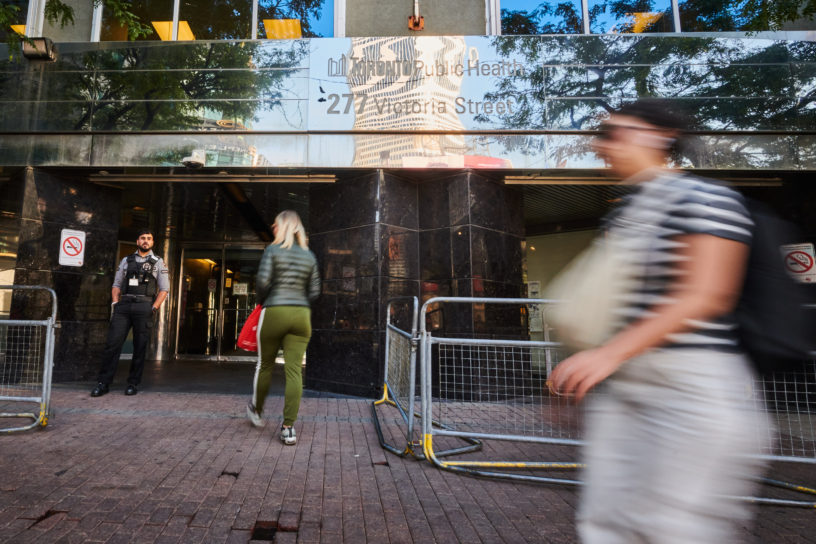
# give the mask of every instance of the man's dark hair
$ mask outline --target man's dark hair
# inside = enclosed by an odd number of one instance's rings
[[[151,229],[144,228],[144,229],[139,230],[137,234],[137,240],[139,239],[138,238],[145,234],[150,234],[155,240],[155,235]]]
[[[643,98],[631,103],[627,103],[620,107],[615,113],[619,115],[623,115],[639,119],[656,127],[681,132],[683,132],[690,128],[690,119],[688,115],[680,109],[675,101],[663,99],[649,98]]]

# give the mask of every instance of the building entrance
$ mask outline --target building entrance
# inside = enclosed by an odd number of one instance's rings
[[[259,261],[263,251],[263,247],[231,246],[209,247],[193,246],[183,249],[178,300],[177,340],[175,353],[177,358],[201,358],[238,361],[255,359],[254,354],[238,349],[236,343],[242,326],[256,304],[255,278]]]

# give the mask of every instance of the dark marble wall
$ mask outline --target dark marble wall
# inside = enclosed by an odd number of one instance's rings
[[[374,397],[380,392],[383,373],[385,323],[388,300],[402,296],[420,296],[424,301],[434,296],[516,297],[522,295],[521,246],[523,238],[522,201],[518,191],[473,172],[463,171],[432,179],[423,174],[396,174],[380,170],[339,179],[332,187],[315,187],[310,196],[311,246],[320,262],[323,279],[323,294],[313,308],[313,335],[307,359],[306,387]],[[430,320],[435,329],[447,333],[516,336],[522,331],[518,308],[497,308],[439,307]]]
[[[509,298],[522,296],[522,244],[524,237],[522,199],[520,191],[472,171],[465,171],[427,181],[419,185],[419,207],[421,286],[422,301],[438,296]],[[490,336],[517,336],[524,331],[518,308],[498,307],[471,307],[467,305],[444,304],[436,307],[430,314],[429,328],[451,334]]]
[[[121,191],[29,168],[17,180],[22,195],[19,222],[19,238],[14,283],[21,285],[40,285],[52,288],[57,293],[58,309],[54,362],[54,381],[89,379],[96,374],[107,331],[109,315],[110,293],[117,251],[117,235],[119,228]],[[62,228],[84,231],[87,235],[83,267],[62,266],[58,263]],[[41,319],[50,313],[48,296],[14,297],[12,312],[28,319]]]
[[[313,308],[313,335],[307,358],[306,387],[343,393],[368,396],[375,396],[382,384],[382,350],[384,339],[384,315],[388,299],[405,295],[418,295],[419,289],[417,186],[414,180],[404,179],[383,171],[374,171],[341,178],[331,186],[314,187],[310,195],[310,246],[320,262],[323,285],[322,295]]]

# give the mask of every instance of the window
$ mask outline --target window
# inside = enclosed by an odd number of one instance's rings
[[[634,33],[673,32],[671,0],[637,0],[633,1],[617,0],[588,0],[588,8],[590,19],[590,32],[599,34],[610,33]]]
[[[206,40],[251,39],[252,0],[182,0],[180,5],[179,18],[179,40]]]
[[[12,31],[20,35],[25,34],[26,28],[26,22],[28,6],[28,0],[12,0],[3,2],[2,8],[9,11],[11,15],[10,27]],[[5,39],[7,31],[7,28],[0,28],[0,37]]]
[[[330,37],[334,35],[334,0],[259,0],[258,7],[258,24],[257,37],[272,39],[291,39],[303,37]]]
[[[132,2],[131,9],[142,24],[149,26],[150,33],[146,36],[139,37],[138,40],[152,40],[169,39],[172,34],[173,0],[142,0],[141,2]],[[128,28],[120,24],[107,9],[103,9],[102,22],[100,37],[100,41],[128,41]]]
[[[581,0],[546,1],[530,0],[501,0],[501,27],[503,35],[548,34],[573,34],[582,32]]]

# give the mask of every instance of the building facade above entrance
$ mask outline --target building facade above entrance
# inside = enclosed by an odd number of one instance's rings
[[[162,43],[153,42],[60,44],[57,63],[35,63],[1,54],[3,115],[0,119],[0,165],[18,166],[147,167],[182,167],[185,157],[198,156],[205,167],[382,168],[462,168],[516,170],[592,169],[604,167],[589,149],[589,139],[609,111],[644,94],[669,98],[696,113],[701,144],[680,167],[716,169],[812,169],[816,163],[816,115],[807,98],[816,84],[816,42],[803,39],[669,35],[565,36],[429,36],[228,42]]]

